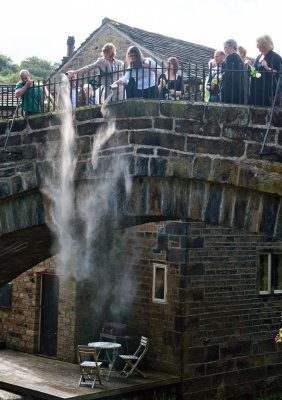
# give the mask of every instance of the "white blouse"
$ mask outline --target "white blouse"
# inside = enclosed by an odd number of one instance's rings
[[[126,85],[131,77],[135,79],[137,82],[137,86],[138,90],[146,89],[148,88],[156,85],[157,79],[156,75],[158,74],[161,69],[153,59],[149,58],[145,58],[143,61],[143,65],[145,63],[149,65],[149,67],[146,66],[137,68],[136,67],[130,68],[127,69],[123,77],[120,78],[121,82]]]

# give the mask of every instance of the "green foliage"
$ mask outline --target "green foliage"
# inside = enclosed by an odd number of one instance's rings
[[[14,83],[18,81],[18,77],[19,67],[18,65],[13,63],[10,57],[0,54],[0,83],[8,83],[6,84]]]
[[[52,63],[34,56],[21,61],[20,66],[12,62],[11,58],[0,53],[0,84],[13,84],[19,82],[19,73],[21,69],[27,69],[31,73],[32,77],[35,81],[40,80],[47,80],[52,74],[60,65],[57,63]]]
[[[17,72],[19,67],[18,66],[17,64],[12,63],[12,62],[11,58],[2,54],[0,54],[0,74],[5,76],[12,72]]]
[[[26,59],[22,61],[20,65],[20,69],[27,69],[35,80],[39,79],[40,80],[48,79],[53,72],[54,72],[57,67],[57,64],[54,64],[48,61],[40,59],[37,57],[33,56]]]
[[[19,72],[15,72],[17,73],[9,73],[9,74],[4,76],[0,75],[0,83],[2,84],[6,84],[8,85],[17,83],[19,80]]]

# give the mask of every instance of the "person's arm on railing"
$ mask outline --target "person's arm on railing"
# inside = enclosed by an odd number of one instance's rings
[[[90,69],[94,69],[97,65],[97,61],[93,63],[82,67],[75,70],[71,70],[67,71],[67,75],[71,77],[74,75],[81,74],[85,74],[85,73],[90,71]]]

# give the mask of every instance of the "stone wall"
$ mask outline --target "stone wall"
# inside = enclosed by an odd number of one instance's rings
[[[126,246],[121,245],[118,264],[109,266],[110,275],[105,283],[110,288],[107,305],[104,298],[105,292],[98,270],[94,278],[79,282],[67,280],[60,276],[59,312],[57,358],[66,361],[75,361],[75,345],[98,339],[102,320],[117,320],[128,324],[129,334],[135,338],[130,347],[136,346],[139,336],[149,336],[150,346],[143,366],[179,375],[182,380],[182,399],[225,398],[240,398],[242,393],[246,394],[277,387],[280,381],[280,371],[282,363],[282,349],[273,341],[279,325],[279,317],[282,307],[281,295],[258,295],[258,252],[266,248],[282,249],[282,242],[266,242],[265,236],[245,233],[227,228],[182,220],[146,224],[126,229],[126,236],[121,235]],[[40,273],[55,272],[54,260],[50,259],[31,269],[13,281],[12,309],[0,310],[1,330],[0,338],[9,347],[33,353],[37,351],[39,325]],[[154,263],[168,265],[168,290],[166,303],[152,302],[153,268]]]
[[[109,278],[103,287],[96,273],[83,283],[60,279],[58,338],[57,356],[62,360],[71,361],[75,359],[74,346],[97,338],[101,327],[102,318],[123,318],[136,338],[143,334],[150,338],[150,349],[144,361],[145,365],[181,376],[183,399],[208,398],[240,398],[239,393],[249,393],[279,383],[282,358],[279,346],[274,343],[282,304],[281,295],[258,295],[257,256],[259,249],[276,247],[281,249],[282,230],[281,183],[281,111],[277,110],[266,146],[266,156],[260,157],[259,153],[266,128],[266,110],[260,108],[217,106],[202,104],[134,100],[109,105],[116,125],[115,136],[105,144],[99,155],[99,171],[105,173],[102,177],[107,179],[107,172],[102,167],[118,157],[129,159],[133,182],[132,202],[125,203],[121,196],[120,208],[123,212],[127,237],[115,264],[108,263],[105,273]],[[1,228],[12,234],[11,226],[23,228],[24,223],[31,222],[19,213],[7,212],[5,207],[9,202],[9,210],[16,210],[19,197],[39,189],[42,170],[46,167],[46,140],[52,141],[55,149],[60,139],[60,122],[56,114],[16,121],[10,148],[22,149],[22,156],[4,154],[0,155],[1,165],[0,186]],[[15,305],[10,309],[0,311],[2,341],[6,341],[7,346],[30,352],[37,352],[39,322],[40,274],[47,271],[54,272],[54,264],[47,261],[28,271],[14,281],[12,294]],[[99,128],[108,124],[98,107],[79,109],[74,114],[79,154],[76,176],[78,186],[87,180],[90,185],[97,178],[91,172],[88,176],[92,142]],[[152,303],[152,271],[154,262],[168,265],[168,293],[167,304]],[[24,254],[18,254],[15,263],[9,262],[9,256],[0,260],[10,271],[18,261],[22,271],[25,266]],[[5,141],[4,126],[0,124],[0,141]],[[108,303],[104,302],[105,293],[112,293]],[[175,218],[173,222],[153,222]],[[14,217],[20,220],[18,224],[11,221]],[[23,239],[29,240],[28,233]]]
[[[54,258],[50,258],[27,271],[12,281],[12,291],[11,308],[0,308],[0,325],[1,329],[0,340],[6,343],[7,348],[14,349],[30,353],[39,353],[40,326],[41,284],[42,274],[56,274],[58,271],[56,262]],[[66,279],[61,275],[59,275],[59,302],[58,323],[57,348],[57,358],[63,361],[73,362],[76,358],[75,349],[76,344],[75,325],[75,314],[76,286],[75,282]]]
[[[151,367],[182,375],[182,399],[230,398],[239,399],[258,391],[277,389],[281,380],[279,371],[281,367],[282,355],[280,347],[273,342],[279,325],[279,316],[282,304],[281,295],[263,296],[258,294],[258,267],[257,262],[258,252],[266,247],[281,248],[282,243],[266,243],[264,236],[248,234],[221,227],[213,227],[204,223],[179,222],[167,222],[160,225],[148,224],[132,229],[129,240],[135,241],[140,260],[134,267],[133,276],[138,276],[132,308],[133,312],[128,318],[135,331],[150,336],[151,345],[149,353],[145,360]],[[154,262],[168,264],[168,295],[166,304],[152,303],[152,267]],[[128,286],[129,294],[132,289]]]

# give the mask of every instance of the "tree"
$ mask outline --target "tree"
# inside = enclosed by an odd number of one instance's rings
[[[34,56],[26,59],[21,62],[20,66],[12,62],[11,58],[0,53],[0,83],[9,85],[19,82],[19,71],[22,69],[27,69],[31,73],[33,80],[45,80],[49,78],[52,74],[59,66],[59,64],[40,59]]]
[[[12,73],[15,73],[19,71],[19,67],[18,65],[13,63],[10,57],[0,54],[0,76],[6,76]]]
[[[35,56],[27,58],[20,63],[20,69],[27,69],[31,74],[34,80],[35,79],[44,80],[48,79],[58,66],[56,63],[52,63],[46,60],[40,59],[38,57]]]

